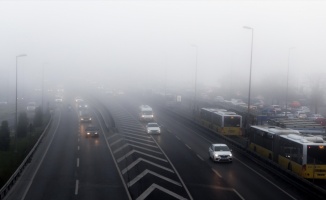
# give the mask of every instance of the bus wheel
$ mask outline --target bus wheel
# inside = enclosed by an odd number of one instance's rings
[[[292,171],[292,164],[290,162],[288,165],[288,170]]]

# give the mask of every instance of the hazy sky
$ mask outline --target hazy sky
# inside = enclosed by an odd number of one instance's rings
[[[247,26],[254,28],[252,77],[253,84],[258,84],[266,79],[274,79],[285,84],[288,62],[289,50],[292,46],[290,57],[290,79],[298,81],[299,74],[321,74],[326,72],[326,1],[137,1],[79,1],[0,1],[0,61],[1,77],[12,83],[15,72],[15,56],[24,53],[29,56],[19,59],[19,76],[24,76],[23,81],[36,81],[40,79],[43,65],[45,68],[45,76],[49,79],[84,77],[91,77],[100,81],[116,79],[136,84],[145,80],[164,82],[166,77],[170,84],[181,82],[192,83],[194,79],[196,60],[196,49],[193,45],[197,46],[198,54],[197,77],[199,83],[215,84],[223,78],[230,77],[232,84],[242,82],[247,85],[249,73],[250,59],[251,31],[242,27]]]

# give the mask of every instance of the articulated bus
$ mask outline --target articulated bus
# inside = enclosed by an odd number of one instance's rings
[[[218,133],[229,136],[234,135],[238,136],[242,135],[242,130],[241,132],[242,124],[242,116],[237,114],[233,112],[228,112],[227,110],[223,109],[206,108],[202,108],[200,111],[199,120],[202,125],[209,128]]]
[[[249,133],[249,149],[264,157],[272,160],[284,168],[289,170],[306,179],[326,179],[326,142],[320,137],[309,135],[305,135],[296,130],[280,128],[281,127],[255,126],[251,126]]]

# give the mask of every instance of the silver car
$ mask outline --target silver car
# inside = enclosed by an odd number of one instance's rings
[[[161,132],[160,126],[156,123],[152,122],[153,123],[149,123],[146,125],[146,129],[148,134],[160,134]]]
[[[233,151],[225,144],[211,144],[208,150],[210,158],[214,161],[219,162],[232,162],[232,155],[231,151]]]

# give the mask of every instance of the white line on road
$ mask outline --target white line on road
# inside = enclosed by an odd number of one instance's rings
[[[239,197],[240,198],[243,200],[245,200],[245,198],[240,195],[241,194],[236,191],[238,190],[233,189],[233,190]]]
[[[181,140],[176,134],[175,137],[179,140]]]
[[[199,159],[203,161],[204,161],[202,157],[198,154],[196,154]]]
[[[79,158],[77,158],[77,167],[79,167]]]
[[[186,144],[185,145],[190,149],[192,148]]]
[[[212,168],[211,168],[213,172],[221,178],[223,177],[219,174],[219,172]]]
[[[80,146],[78,146],[77,150],[78,148],[78,152],[80,150]]]
[[[79,181],[80,180],[76,180],[75,191],[75,195],[79,194],[78,193]]]
[[[78,143],[80,140],[80,138],[78,138]]]

